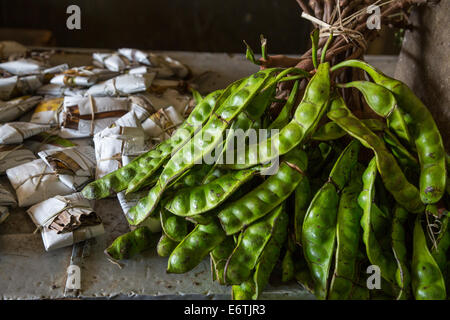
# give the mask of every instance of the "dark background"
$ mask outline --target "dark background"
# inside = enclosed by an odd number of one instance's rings
[[[268,49],[270,53],[300,54],[309,47],[310,22],[301,18],[301,10],[295,0],[136,0],[0,0],[0,40],[15,40],[27,45],[96,48],[108,48],[131,47],[154,50],[170,50],[244,53],[245,49],[242,40],[246,40],[259,54],[259,35],[264,34],[268,39]],[[81,30],[67,30],[66,21],[69,16],[66,12],[67,7],[73,3],[81,7]],[[392,47],[392,38],[387,49],[383,44],[370,53],[393,53],[396,49]]]
[[[259,34],[264,34],[269,40],[270,52],[300,53],[305,50],[308,42],[305,36],[309,31],[309,22],[300,17],[301,11],[295,0],[159,0],[83,0],[79,1],[67,0],[0,0],[1,6],[0,27],[9,28],[46,29],[51,31],[53,35],[52,44],[58,46],[108,48],[114,48],[126,46],[147,49],[154,49],[221,52],[243,52],[245,48],[242,42],[244,39],[255,47],[259,45]],[[81,7],[81,30],[67,30],[66,25],[66,8],[73,3]]]

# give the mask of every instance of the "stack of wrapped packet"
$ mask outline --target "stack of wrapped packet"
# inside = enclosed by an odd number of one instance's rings
[[[94,136],[95,149],[97,162],[96,173],[96,180],[116,170],[132,161],[136,157],[148,151],[158,144],[171,136],[176,129],[184,121],[184,114],[179,110],[186,110],[186,105],[179,105],[178,110],[172,106],[163,107],[146,118],[139,117],[134,111],[131,111],[118,120],[112,125]],[[129,211],[146,192],[148,192],[148,188],[145,188],[138,192],[125,195],[125,191],[118,193],[117,197],[124,213],[126,217]],[[152,232],[159,232],[161,229],[159,219],[153,218],[147,219],[148,226]],[[136,103],[148,101],[141,97],[135,97]]]
[[[101,219],[94,210],[94,203],[83,198],[79,192],[88,182],[114,171],[169,137],[184,120],[191,97],[180,92],[187,88],[183,79],[190,73],[188,68],[170,57],[146,53],[133,49],[120,49],[114,53],[93,55],[93,66],[70,67],[66,64],[50,67],[47,62],[30,58],[25,48],[9,47],[0,41],[0,118],[0,174],[6,174],[11,186],[0,186],[0,224],[7,218],[10,206],[29,207],[27,213],[41,233],[45,249],[50,250],[59,248],[103,234],[104,230]],[[118,198],[125,215],[139,198],[140,194],[119,193]],[[159,219],[148,220],[150,229],[155,232],[160,230]],[[20,52],[15,55],[8,56],[7,52]],[[16,196],[8,190],[14,189]]]

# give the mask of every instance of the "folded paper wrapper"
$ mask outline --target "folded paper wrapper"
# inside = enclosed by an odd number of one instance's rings
[[[17,59],[19,60],[5,62],[0,64],[0,68],[14,75],[23,75],[38,74],[45,68],[41,62],[31,59]]]
[[[159,110],[144,120],[144,113],[136,114],[136,110],[131,111],[120,118],[111,126],[103,130],[94,136],[95,149],[97,162],[96,179],[100,178],[107,174],[119,169],[122,165],[124,156],[137,156],[151,149],[154,144],[152,141],[156,140],[158,143],[168,138],[184,120],[182,116],[172,107]]]
[[[15,120],[30,110],[40,102],[42,98],[41,96],[24,96],[12,100],[6,101],[0,101],[0,123],[10,122]]]
[[[93,202],[86,199],[79,193],[75,193],[67,196],[56,196],[41,202],[29,208],[27,211],[30,217],[35,224],[41,231],[44,246],[47,251],[71,245],[78,242],[104,234],[104,228],[102,222],[93,209]]]
[[[33,152],[20,144],[14,145],[0,145],[0,174],[6,173],[6,170],[20,165],[32,161],[36,159],[36,158]]]
[[[189,69],[180,62],[167,56],[150,53],[148,54],[139,50],[127,48],[121,48],[115,53],[93,53],[93,61],[95,65],[101,68],[106,68],[112,71],[119,72],[127,71],[129,73],[136,73],[151,72],[156,73],[156,78],[171,78],[175,77],[183,79],[189,74]]]
[[[38,124],[27,122],[12,122],[0,125],[0,144],[20,144],[26,139],[34,135],[47,131],[51,129],[51,125],[46,125]]]
[[[156,74],[154,73],[146,73],[142,74],[129,74],[121,75],[101,83],[94,85],[88,89],[85,95],[100,96],[126,96],[135,93],[146,91],[150,86]]]
[[[54,196],[59,195],[66,195],[74,192],[73,190],[64,184],[59,178],[57,174],[52,171],[42,159],[38,159],[6,170],[6,174],[11,184],[16,192],[19,207],[24,207],[32,205]]]
[[[79,138],[90,137],[108,127],[118,119],[129,111],[131,106],[128,99],[124,98],[98,97],[64,97],[63,110],[59,115],[59,122],[61,126],[59,134],[62,138]]]
[[[78,191],[88,182],[93,179],[96,165],[95,150],[90,146],[77,146],[73,147],[48,150],[39,152],[38,155],[53,172],[57,174],[61,182],[62,182],[74,191]]]
[[[60,74],[55,75],[50,81],[50,83],[59,85],[72,86],[90,87],[96,83],[109,79],[117,75],[119,73],[105,69],[97,68],[93,66],[84,66],[82,67],[78,67],[67,70]]]
[[[43,79],[42,75],[30,75],[28,76],[15,76],[4,78],[0,78],[0,100],[10,100],[11,98],[23,95],[33,94],[41,87],[43,83]]]
[[[45,124],[58,125],[58,110],[62,109],[64,98],[51,98],[49,99],[45,99],[40,102],[35,108],[31,117],[30,122],[35,123],[41,124]]]
[[[38,95],[47,96],[53,96],[57,97],[66,96],[76,96],[80,97],[84,96],[87,90],[88,89],[85,89],[70,87],[64,85],[56,84],[49,83],[38,88],[36,92]]]
[[[116,126],[104,129],[104,130],[94,136],[95,151],[97,164],[96,171],[96,180],[118,169],[122,166],[123,158],[125,156],[142,154],[150,149],[150,145],[146,141],[145,133],[141,126],[139,121],[135,118],[135,124],[128,122],[126,126]]]
[[[171,136],[175,132],[177,128],[184,120],[183,116],[179,113],[177,111],[174,107],[171,106],[166,108],[160,109],[152,115],[142,123],[142,127],[144,131],[155,143],[159,143],[165,140]]]

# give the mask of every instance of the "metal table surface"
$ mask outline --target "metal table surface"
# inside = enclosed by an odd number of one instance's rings
[[[124,262],[122,269],[108,260],[102,251],[119,235],[129,231],[127,223],[116,198],[96,201],[95,209],[102,219],[106,231],[104,235],[88,241],[77,247],[84,249],[79,262],[81,266],[81,289],[77,297],[91,299],[230,299],[230,287],[221,286],[211,280],[209,259],[204,261],[189,273],[180,275],[166,274],[167,258],[158,257],[155,250],[150,250]],[[35,227],[23,208],[14,208],[5,222],[0,225],[0,299],[66,299],[65,292],[67,271],[72,255],[72,246],[48,252],[44,250],[40,233],[34,234]],[[188,65],[191,69],[201,92],[203,93],[224,87],[231,82],[254,72],[259,68],[245,60],[244,54],[230,54],[183,52],[164,52]],[[269,285],[261,299],[313,299],[315,298],[296,283],[285,285]],[[51,57],[51,64],[69,63],[70,67],[91,64],[91,53],[100,50],[88,49],[72,49],[64,48],[64,52],[58,52]],[[389,56],[368,56],[367,60],[390,75],[394,72],[397,57]],[[1,176],[0,181],[8,183],[6,179]]]

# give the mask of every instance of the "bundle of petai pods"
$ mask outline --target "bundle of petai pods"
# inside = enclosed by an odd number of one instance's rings
[[[89,199],[100,199],[125,190],[129,194],[151,188],[129,212],[127,218],[134,230],[117,238],[106,251],[110,259],[128,259],[146,249],[156,247],[158,255],[168,258],[167,273],[185,273],[193,269],[209,256],[212,279],[223,285],[232,285],[232,299],[258,299],[273,276],[285,282],[295,280],[319,299],[447,299],[449,291],[449,263],[450,231],[448,226],[450,197],[447,169],[449,158],[445,151],[440,133],[428,109],[405,84],[387,76],[363,61],[348,60],[333,66],[324,61],[324,52],[320,61],[314,56],[315,69],[311,72],[295,69],[267,68],[203,97],[197,95],[197,105],[174,135],[127,165],[87,185],[82,194]],[[370,117],[360,118],[344,98],[346,88],[357,90],[371,110]],[[294,83],[283,109],[274,116],[270,107],[275,100],[278,84],[287,80]],[[372,80],[340,83],[334,72],[342,68],[361,68]],[[147,219],[160,219],[162,233],[157,244],[146,223]],[[299,81],[308,81],[304,91],[299,90]],[[248,49],[247,56],[253,62],[252,50]]]

